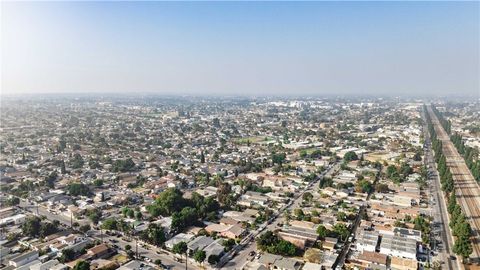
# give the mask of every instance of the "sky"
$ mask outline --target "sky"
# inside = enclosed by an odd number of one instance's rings
[[[8,2],[2,1],[1,6],[1,94],[61,93],[134,93],[236,95],[396,95],[459,95],[480,96],[480,2]]]

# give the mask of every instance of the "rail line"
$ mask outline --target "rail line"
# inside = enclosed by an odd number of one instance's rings
[[[446,158],[448,169],[449,167],[452,173],[457,201],[463,210],[470,223],[473,233],[471,240],[472,240],[472,244],[473,252],[470,257],[470,261],[473,263],[480,264],[480,187],[473,177],[462,156],[460,155],[447,134],[441,125],[438,119],[429,105],[428,111],[437,134],[437,138],[442,142],[443,152]]]

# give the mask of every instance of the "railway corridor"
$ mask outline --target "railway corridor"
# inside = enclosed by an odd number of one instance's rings
[[[462,208],[470,224],[473,231],[472,242],[473,252],[470,257],[472,263],[479,264],[480,262],[480,187],[473,177],[466,164],[463,158],[459,153],[451,141],[449,136],[445,131],[429,105],[428,108],[428,112],[430,116],[439,140],[441,140],[443,148],[443,152],[446,158],[447,164],[451,171],[453,177],[456,197],[459,204]]]

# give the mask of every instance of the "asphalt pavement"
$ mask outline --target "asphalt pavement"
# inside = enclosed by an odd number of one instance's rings
[[[277,211],[273,219],[268,224],[268,221],[260,226],[259,229],[252,232],[242,245],[237,246],[237,248],[223,257],[221,262],[218,264],[217,269],[240,270],[249,261],[253,260],[254,256],[249,255],[252,251],[257,252],[255,237],[261,234],[263,231],[268,230],[272,231],[278,228],[278,224],[283,222],[283,213],[288,210],[299,208],[300,204],[303,200],[302,196],[306,192],[315,190],[320,179],[325,176],[332,176],[330,175],[340,167],[339,163],[335,163],[325,170],[318,178],[318,179],[308,184],[308,186],[303,190],[295,195],[293,202],[288,204]]]

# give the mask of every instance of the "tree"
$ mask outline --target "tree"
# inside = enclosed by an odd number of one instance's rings
[[[329,177],[322,177],[322,179],[320,179],[319,186],[322,189],[328,187],[332,187],[333,185],[333,179]]]
[[[156,259],[154,262],[156,265],[161,266],[162,265],[162,261],[160,259]]]
[[[117,221],[115,218],[107,218],[109,219],[105,219],[102,223],[102,228],[106,230],[118,230]]]
[[[387,169],[386,173],[388,178],[392,178],[396,175],[398,175],[398,173],[397,168],[393,165],[389,165],[387,168]]]
[[[176,212],[180,211],[187,203],[183,197],[183,193],[179,190],[175,188],[169,188],[159,194],[154,203],[154,204],[147,206],[147,210],[151,215],[156,216],[160,215],[169,216]]]
[[[54,188],[55,181],[56,181],[58,176],[56,171],[51,172],[46,178],[45,176],[45,181],[46,185],[50,188]]]
[[[17,197],[11,197],[6,201],[6,205],[9,206],[15,206],[19,204],[20,203],[20,199]]]
[[[208,262],[209,264],[214,265],[218,263],[220,259],[219,256],[213,254],[208,257]]]
[[[313,198],[313,195],[309,192],[305,192],[302,197],[304,201],[310,202]]]
[[[126,251],[131,250],[132,246],[131,248],[131,245],[127,244],[126,246],[125,244],[125,250],[128,250]]]
[[[61,162],[61,166],[60,170],[61,174],[65,174],[66,172],[65,163],[63,159]]]
[[[217,199],[220,204],[225,205],[231,205],[233,202],[230,200],[232,192],[230,183],[225,182],[221,182],[218,187],[217,190]]]
[[[413,169],[411,168],[409,164],[405,163],[402,163],[401,167],[400,168],[400,173],[403,177],[407,177],[409,174],[413,173]]]
[[[205,251],[201,250],[196,250],[193,256],[193,257],[198,263],[202,263],[205,259],[206,258],[206,254]]]
[[[342,239],[340,240],[346,240],[348,236],[350,233],[347,226],[345,224],[341,223],[338,223],[333,226],[332,231]]]
[[[297,252],[297,250],[296,246],[289,242],[284,240],[280,240],[275,246],[275,253],[280,255],[287,256],[294,256]]]
[[[198,218],[196,209],[195,209],[191,207],[185,207],[179,212],[174,213],[172,216],[172,220],[171,229],[176,232],[181,232],[184,228],[193,224],[197,221]]]
[[[339,211],[338,211],[336,216],[337,218],[337,220],[342,221],[346,221],[347,217],[346,213]]]
[[[185,254],[188,248],[186,243],[183,241],[181,241],[173,246],[172,251],[177,254],[181,254],[179,255]]]
[[[114,161],[114,162],[112,165],[112,171],[115,172],[126,172],[131,171],[135,168],[135,164],[131,158],[128,158],[124,160],[119,159]]]
[[[103,184],[103,180],[101,179],[98,179],[94,180],[94,185],[97,187],[101,187]]]
[[[87,210],[86,215],[94,224],[98,224],[102,216],[102,212],[98,209],[94,208],[95,209],[91,209]]]
[[[86,196],[91,196],[92,194],[89,188],[85,184],[81,183],[71,183],[67,188],[68,191],[70,195],[75,196],[81,196],[79,195]]]
[[[358,158],[357,154],[353,151],[349,151],[345,153],[344,158],[343,156],[344,161],[349,162],[354,160],[358,160]]]
[[[63,263],[68,262],[74,259],[75,257],[75,251],[69,248],[66,248],[62,250],[62,254],[59,259],[59,261]]]
[[[317,228],[317,232],[321,240],[322,239],[323,239],[329,235],[329,230],[323,225],[319,225]]]
[[[34,216],[32,217],[28,217],[22,226],[22,233],[26,236],[32,237],[36,237],[39,236],[40,231],[41,221],[39,217]]]
[[[381,193],[387,193],[389,192],[389,188],[387,184],[377,183],[375,186],[375,191]]]
[[[58,224],[56,223],[45,222],[41,222],[39,231],[39,235],[40,237],[44,237],[54,233],[58,231]]]
[[[77,169],[82,168],[84,164],[84,161],[82,157],[79,153],[75,153],[73,157],[70,161],[71,165],[72,168]]]
[[[81,260],[83,261],[78,261],[76,265],[74,266],[73,270],[90,270],[90,263],[86,261]]]
[[[122,208],[122,213],[124,217],[126,217],[133,218],[135,213],[133,209],[127,207],[123,207],[125,208]]]
[[[471,242],[469,238],[465,237],[461,237],[457,238],[454,244],[453,250],[455,254],[457,254],[461,256],[465,259],[469,257],[472,253],[473,251]]]
[[[86,233],[91,229],[91,228],[89,224],[87,224],[80,226],[79,229],[81,232]]]
[[[372,183],[367,180],[358,180],[355,186],[355,191],[357,192],[368,193],[372,191],[373,191],[373,187]]]
[[[286,154],[284,153],[272,153],[272,163],[275,164],[281,165],[285,162],[286,156]]]
[[[394,227],[405,228],[407,228],[407,225],[403,222],[399,220],[395,220],[394,225]]]
[[[277,237],[272,231],[268,230],[263,234],[259,236],[256,240],[257,245],[260,250],[264,251],[270,246],[274,245],[277,241],[278,240]]]
[[[224,247],[225,251],[228,251],[232,249],[235,244],[235,240],[233,239],[227,239],[229,240],[224,240],[222,243],[222,244]]]
[[[143,239],[152,244],[158,246],[160,246],[165,242],[166,238],[165,233],[163,227],[156,225],[158,224],[150,223],[147,229],[148,230],[143,231],[142,235],[142,239]]]
[[[304,217],[305,216],[303,210],[299,208],[296,208],[294,211],[295,217],[296,215],[297,220],[302,220]]]

